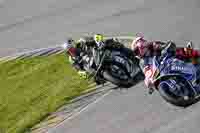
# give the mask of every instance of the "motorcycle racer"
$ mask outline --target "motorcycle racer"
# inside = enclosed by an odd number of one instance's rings
[[[176,57],[187,62],[191,62],[195,65],[199,64],[200,63],[199,59],[200,55],[200,51],[198,50],[193,49],[193,47],[192,42],[188,42],[187,47],[178,48],[176,51]]]
[[[166,49],[168,54],[171,56],[176,56],[176,57],[185,61],[190,61],[194,64],[196,64],[200,63],[200,61],[198,61],[200,58],[200,53],[198,50],[194,50],[191,43],[189,43],[188,42],[187,47],[176,47],[175,43],[171,42],[172,41],[165,43],[166,42],[156,41],[148,41],[146,40],[142,37],[136,37],[132,42],[131,47],[135,56],[137,56],[142,59],[144,60],[143,73],[144,71],[145,77],[145,83],[149,89],[150,94],[151,92],[152,91],[150,87],[151,85],[149,79],[153,76],[152,69],[152,57],[155,56],[162,56],[162,52]]]
[[[79,40],[75,41],[72,39],[68,39],[68,40],[64,45],[66,52],[67,55],[69,55],[69,60],[72,65],[77,71],[80,76],[80,77],[84,78],[84,79],[88,77],[88,72],[90,76],[91,75],[96,72],[94,68],[95,68],[94,63],[92,64],[89,62],[95,57],[92,57],[92,52],[91,48],[102,49],[106,47],[119,47],[121,46],[116,44],[120,44],[117,39],[113,38],[109,39],[104,39],[104,36],[101,34],[95,34],[92,38],[92,36],[80,38]],[[132,51],[130,54],[132,55]]]
[[[86,47],[86,42],[88,46],[89,45],[95,45],[95,42],[88,37],[89,38],[80,38],[79,40],[75,41],[74,40],[70,38],[70,40],[69,38],[65,44],[64,42],[64,49],[66,50],[66,54],[69,55],[69,61],[72,65],[77,71],[80,77],[85,79],[86,77],[87,79],[87,74],[86,69],[88,68],[87,72],[88,71],[90,71],[88,65],[87,68],[85,66],[88,64],[84,63],[83,58],[87,63],[89,60],[89,54],[87,48],[89,47]]]

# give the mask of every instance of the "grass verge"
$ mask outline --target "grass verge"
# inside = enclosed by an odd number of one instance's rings
[[[11,61],[4,63],[0,63],[0,132],[4,133],[19,133],[24,132],[27,130],[46,116],[51,112],[55,111],[57,108],[66,103],[73,98],[79,95],[83,92],[88,89],[89,81],[81,80],[75,71],[68,62],[63,54],[59,54],[46,57],[36,57],[29,59],[17,60]]]

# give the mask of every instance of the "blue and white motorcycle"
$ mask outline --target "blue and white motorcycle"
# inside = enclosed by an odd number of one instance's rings
[[[199,85],[198,81],[200,78],[199,71],[198,67],[195,66],[191,63],[187,63],[172,56],[170,57],[168,53],[166,52],[162,57],[154,56],[153,59],[153,64],[151,70],[152,73],[149,79],[150,83],[151,84],[149,88],[153,91],[153,90],[157,90],[164,99],[168,102],[174,105],[179,106],[185,107],[190,105],[196,102],[196,100],[199,96],[200,92],[200,83]]]

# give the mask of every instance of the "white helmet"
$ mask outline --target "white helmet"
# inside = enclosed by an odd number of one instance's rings
[[[62,45],[62,46],[64,50],[68,51],[72,46],[73,48],[73,45],[66,42]]]
[[[68,39],[67,42],[66,42],[63,44],[62,45],[63,49],[67,51],[72,47],[73,47],[73,44],[74,40],[70,39]]]

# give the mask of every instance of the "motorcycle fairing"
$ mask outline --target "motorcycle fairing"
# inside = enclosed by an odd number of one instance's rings
[[[183,61],[176,59],[175,59],[171,62],[170,66],[169,73],[179,73],[183,76],[188,80],[192,81],[192,80],[196,79],[196,70],[193,64],[191,63],[186,63]]]

